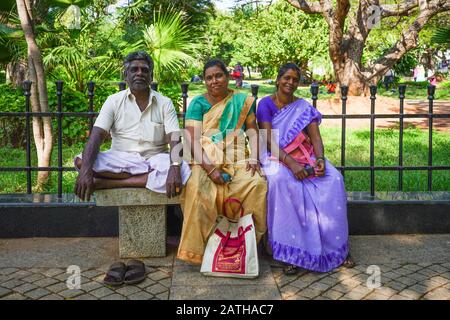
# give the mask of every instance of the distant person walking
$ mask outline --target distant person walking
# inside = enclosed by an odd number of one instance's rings
[[[233,74],[236,80],[236,88],[242,88],[243,83],[244,69],[240,62],[237,62],[236,66],[234,67]]]

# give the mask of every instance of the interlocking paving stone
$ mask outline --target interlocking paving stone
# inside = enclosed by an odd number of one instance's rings
[[[56,294],[52,294],[48,295],[44,297],[40,298],[40,300],[64,300],[64,298]]]
[[[343,293],[332,289],[331,289],[322,294],[322,296],[329,298],[333,300],[337,300],[338,299],[344,295]]]
[[[330,288],[330,285],[328,285],[318,282],[316,282],[312,284],[309,287],[309,288],[321,291],[322,292]]]
[[[51,294],[51,292],[42,288],[38,288],[38,289],[33,290],[26,293],[24,294],[28,297],[32,299],[39,299],[50,294]]]
[[[314,300],[332,300],[332,299],[322,296],[318,296],[314,298],[312,299]]]
[[[0,300],[27,300],[28,298],[18,293],[13,293],[15,294],[11,294],[4,297],[0,298]]]
[[[155,284],[151,286],[146,288],[145,291],[146,291],[154,295],[155,295],[159,294],[168,290],[167,288],[159,284]]]
[[[116,293],[117,294],[114,294],[104,297],[101,298],[101,300],[126,300],[126,297],[125,297],[121,295]]]
[[[433,276],[435,277],[431,277],[430,280],[431,281],[438,283],[442,285],[448,284],[449,280],[441,276]]]
[[[450,300],[450,291],[444,288],[438,288],[426,294],[423,298],[429,300]]]
[[[319,281],[316,283],[321,283],[330,287],[331,287],[339,283],[339,279],[329,276],[325,278],[323,278]]]
[[[279,286],[284,286],[293,282],[297,280],[297,277],[292,276],[288,276],[283,274],[275,281],[277,282]]]
[[[7,275],[12,279],[22,279],[31,275],[32,275],[32,273],[26,270],[18,270],[17,272]]]
[[[386,300],[390,298],[390,296],[387,296],[376,291],[374,291],[365,297],[364,300]]]
[[[155,297],[160,300],[168,300],[169,298],[169,293],[170,295],[169,291],[167,291],[156,295]]]
[[[439,274],[439,273],[429,268],[427,268],[417,271],[421,274],[431,277]]]
[[[408,287],[406,284],[400,282],[394,281],[392,281],[384,285],[388,287],[389,287],[397,291],[398,292]]]
[[[133,286],[126,286],[119,289],[115,290],[116,292],[124,296],[128,296],[143,290],[140,289],[140,288]]]
[[[9,289],[0,287],[0,298],[1,298],[13,292]]]
[[[167,279],[160,280],[159,283],[160,284],[168,288],[170,288],[171,284],[172,284],[172,280],[171,278],[167,278]]]
[[[418,281],[422,281],[428,279],[428,276],[426,276],[417,272],[415,273],[414,273],[408,276],[408,277]]]
[[[399,295],[412,299],[414,299],[415,300],[420,298],[421,296],[422,295],[412,290],[406,289],[405,289],[401,291],[400,290]]]
[[[397,282],[400,282],[409,286],[413,285],[418,282],[418,281],[412,278],[408,277],[401,277],[396,279]]]
[[[3,268],[1,269],[0,270],[0,274],[5,275],[9,275],[14,273],[20,270],[17,268]]]
[[[300,295],[292,295],[294,296],[290,296],[285,299],[286,300],[309,300],[311,299]]]
[[[340,283],[343,285],[350,289],[351,289],[361,284],[361,282],[353,279],[351,278],[349,279],[344,280]]]
[[[74,300],[97,300],[99,299],[94,296],[88,293],[86,293],[75,297]]]
[[[94,295],[95,297],[100,298],[110,295],[114,293],[114,291],[106,287],[101,287],[103,288],[99,288],[90,292],[90,294]]]
[[[389,297],[390,297],[398,292],[397,291],[391,288],[383,286],[380,287],[375,289],[374,292],[375,293]]]
[[[155,281],[149,278],[146,278],[144,281],[136,285],[136,286],[140,288],[144,288],[154,284],[156,283]]]
[[[155,281],[158,281],[169,277],[171,276],[166,273],[161,271],[158,271],[151,273],[147,276],[150,278]]]
[[[94,269],[92,270],[82,271],[82,276],[89,278],[89,279],[94,278],[100,275],[104,274],[104,272]]]
[[[127,297],[130,300],[149,300],[153,298],[154,297],[153,295],[149,293],[144,291],[141,291]]]
[[[435,264],[431,266],[430,265],[429,269],[436,272],[440,273],[448,271],[448,268],[443,267],[437,264]]]
[[[415,272],[416,271],[423,269],[422,267],[415,264],[406,264],[408,265],[404,265],[403,268],[406,268]]]
[[[33,275],[20,279],[29,283],[33,283],[37,281],[41,280],[45,278],[45,276],[40,274],[33,274]]]
[[[25,282],[15,279],[11,279],[13,280],[10,280],[1,284],[1,286],[8,289],[12,289],[21,285],[25,284]]]
[[[46,287],[46,289],[51,291],[55,293],[59,293],[60,292],[68,289],[66,283],[64,282],[60,282],[53,285],[49,285],[51,286]]]
[[[16,292],[23,294],[27,292],[35,289],[38,288],[36,285],[28,283],[26,283],[22,285],[14,288],[12,289]]]
[[[312,299],[313,298],[319,296],[322,292],[322,291],[310,288],[306,288],[298,292],[297,295],[300,295],[304,297]]]
[[[42,272],[42,274],[48,277],[53,277],[59,275],[63,273],[65,274],[66,270],[62,269],[52,268],[50,269],[48,269]]]
[[[420,294],[425,294],[430,291],[432,290],[426,286],[424,286],[420,284],[416,284],[410,287],[407,289],[412,290]]]
[[[104,286],[102,285],[104,284],[99,283],[95,281],[92,281],[81,285],[81,289],[86,292],[89,292],[93,290],[97,289]]]
[[[350,289],[346,286],[342,284],[338,284],[332,287],[332,289],[336,291],[343,292],[341,293],[346,294],[349,290]]]
[[[70,275],[65,272],[63,273],[53,277],[54,278],[58,280],[63,281],[65,282],[69,277]]]
[[[70,299],[80,295],[84,293],[82,290],[74,289],[70,289],[57,293],[66,299]]]
[[[34,282],[34,284],[40,287],[45,287],[58,283],[59,281],[55,279],[51,278],[44,278],[44,279]]]
[[[363,298],[368,294],[366,293],[364,293],[355,291],[351,291],[349,292],[342,297],[347,298],[348,298],[352,300],[359,300]]]
[[[411,298],[407,298],[407,297],[396,294],[389,298],[389,300],[412,300]]]
[[[424,280],[417,283],[418,284],[428,288],[428,291],[430,291],[437,288],[442,287],[442,284],[438,282],[436,282],[430,279],[426,279],[428,280]]]
[[[288,285],[286,286],[281,288],[280,291],[281,292],[283,296],[290,296],[295,295],[298,291],[299,293],[300,289],[294,286]]]

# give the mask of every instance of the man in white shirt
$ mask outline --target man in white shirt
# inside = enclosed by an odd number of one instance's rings
[[[82,155],[75,157],[75,165],[79,172],[74,191],[80,199],[89,201],[90,197],[94,190],[100,189],[134,187],[145,187],[156,192],[166,193],[169,198],[179,195],[190,174],[190,170],[187,164],[182,161],[180,131],[176,112],[171,100],[150,88],[153,70],[153,61],[147,53],[141,51],[129,54],[124,60],[125,76],[129,89],[121,91],[108,97],[100,111]],[[99,152],[100,146],[108,135],[110,132],[112,139],[111,149],[105,152]],[[168,143],[170,143],[170,155],[168,151]]]

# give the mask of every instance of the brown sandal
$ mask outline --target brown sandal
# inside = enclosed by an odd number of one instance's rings
[[[103,280],[103,283],[107,285],[114,286],[118,286],[123,284],[124,282],[124,277],[127,269],[126,265],[122,262],[114,262],[109,268]]]
[[[299,268],[297,266],[293,265],[288,265],[283,268],[283,273],[288,276],[295,275],[299,272]]]
[[[146,277],[145,270],[145,266],[143,262],[138,260],[130,260],[127,264],[127,270],[125,274],[124,283],[127,284],[136,284],[142,282],[145,278]]]
[[[349,253],[346,258],[342,264],[343,267],[348,268],[352,268],[356,266],[356,263],[355,263]]]

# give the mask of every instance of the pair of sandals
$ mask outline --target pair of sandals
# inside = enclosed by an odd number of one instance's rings
[[[111,265],[108,270],[103,280],[103,283],[110,286],[118,286],[124,284],[128,284],[130,285],[139,283],[143,281],[146,277],[145,270],[145,266],[143,262],[138,260],[129,260],[126,266],[123,262],[116,262]]]

